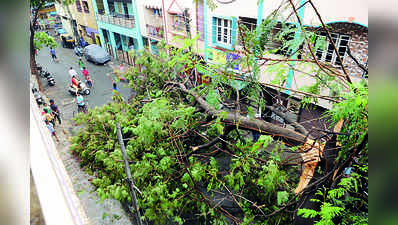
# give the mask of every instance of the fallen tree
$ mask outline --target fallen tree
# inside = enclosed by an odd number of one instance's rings
[[[352,84],[349,79],[338,79],[337,72],[313,58],[302,59],[302,63],[309,63],[323,68],[314,77],[318,77],[312,86],[300,91],[302,98],[301,107],[309,107],[309,103],[315,103],[320,98],[330,99],[333,106],[326,114],[333,126],[326,130],[318,129],[319,136],[314,134],[292,118],[286,107],[281,104],[281,91],[286,75],[281,65],[290,63],[288,59],[282,60],[263,59],[262,66],[281,68],[272,85],[277,88],[277,95],[270,94],[257,78],[252,49],[257,49],[255,57],[259,58],[271,50],[258,47],[257,34],[240,30],[245,50],[240,64],[247,73],[244,78],[228,70],[235,62],[220,66],[205,66],[192,52],[160,44],[159,56],[143,51],[134,56],[137,66],[130,69],[125,76],[130,82],[129,86],[137,93],[130,103],[125,103],[116,92],[114,102],[92,110],[86,115],[79,115],[75,121],[85,129],[72,139],[72,149],[87,172],[97,176],[92,182],[97,188],[98,195],[103,199],[111,197],[126,202],[131,202],[119,144],[116,135],[116,123],[121,125],[130,166],[139,194],[137,198],[139,207],[146,219],[156,224],[178,223],[251,224],[311,224],[319,220],[322,224],[363,222],[367,220],[367,198],[366,194],[367,166],[367,87],[365,83]],[[337,97],[320,95],[319,89],[336,87]],[[262,118],[270,111],[281,117],[285,124],[276,123],[268,118]],[[266,29],[273,20],[268,19],[262,24],[261,35],[273,35]],[[195,40],[185,40],[185,48],[191,47]],[[198,82],[199,78],[211,80],[208,84]],[[279,100],[274,104],[267,95]],[[353,168],[351,173],[347,173],[348,168]]]

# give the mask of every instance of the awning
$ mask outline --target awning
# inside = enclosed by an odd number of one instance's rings
[[[93,33],[97,33],[98,35],[98,31],[89,27],[86,27],[86,31],[88,34]]]
[[[158,9],[162,9],[162,1],[160,0],[152,0],[150,1],[145,1],[147,2],[143,5],[147,8]]]

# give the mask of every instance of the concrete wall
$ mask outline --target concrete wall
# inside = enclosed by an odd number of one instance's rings
[[[66,8],[67,7],[63,5],[55,2],[55,6],[57,14],[60,15],[63,28],[67,33],[72,34],[73,34],[73,30],[71,26],[70,18]],[[62,18],[64,17],[68,18],[66,19]],[[72,15],[73,17],[73,12]]]
[[[313,0],[314,4],[317,8],[325,23],[340,21],[352,21],[363,25],[368,26],[368,5],[367,1],[359,0],[335,0],[331,1],[319,0]],[[320,22],[311,6],[307,5],[305,10],[304,19],[304,23],[310,25],[320,25]]]

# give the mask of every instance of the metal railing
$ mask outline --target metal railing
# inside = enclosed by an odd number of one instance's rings
[[[102,22],[116,25],[128,28],[135,28],[135,20],[134,16],[128,15],[119,14],[107,15],[97,14],[97,19]]]

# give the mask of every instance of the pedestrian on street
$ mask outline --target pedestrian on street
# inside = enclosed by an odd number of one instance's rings
[[[81,57],[79,57],[78,63],[80,67],[80,70],[83,70],[85,66],[85,65]]]
[[[52,57],[52,58],[54,62],[56,58],[57,59],[55,52],[55,51],[51,46],[50,48],[50,53]]]
[[[119,91],[117,85],[115,81],[112,81],[112,84],[113,88],[112,89],[117,92]]]
[[[55,123],[53,115],[52,115],[50,110],[48,109],[44,110],[45,114],[44,113],[45,119],[45,120],[50,121],[48,122],[52,123],[53,127],[55,127]]]
[[[49,110],[49,108],[47,104],[47,103],[44,102],[43,105],[43,111],[47,112],[45,111]]]
[[[85,68],[87,67],[83,67],[83,71],[82,72],[84,76],[88,87],[90,88],[92,87],[92,83],[88,70]]]
[[[71,77],[71,80],[75,75],[77,78],[78,75],[76,71],[71,67],[70,67],[69,71],[68,71]]]
[[[59,141],[59,140],[56,134],[53,124],[52,124],[47,120],[45,120],[46,125],[53,137],[54,136],[56,139],[58,143]]]
[[[50,107],[55,120],[56,120],[56,118],[61,126],[60,111],[58,107],[55,103],[53,99],[50,99]]]

